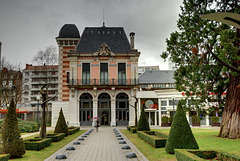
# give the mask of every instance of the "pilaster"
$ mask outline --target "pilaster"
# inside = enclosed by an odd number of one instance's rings
[[[111,126],[116,126],[116,99],[111,99]]]

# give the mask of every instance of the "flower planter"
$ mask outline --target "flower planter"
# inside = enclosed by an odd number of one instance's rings
[[[192,123],[192,126],[200,126],[200,123]]]
[[[220,123],[212,123],[212,127],[220,127]]]
[[[161,126],[164,127],[170,127],[170,123],[161,123]]]

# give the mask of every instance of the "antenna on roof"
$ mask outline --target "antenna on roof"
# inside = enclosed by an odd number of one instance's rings
[[[105,22],[104,11],[104,7],[103,10],[103,26],[101,27],[105,27]]]

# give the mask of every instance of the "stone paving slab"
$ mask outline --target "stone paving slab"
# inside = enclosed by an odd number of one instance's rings
[[[63,160],[70,161],[79,161],[77,160],[86,161],[148,161],[148,159],[129,141],[126,136],[122,134],[119,128],[111,127],[100,127],[97,133],[94,128],[94,130],[91,134],[86,137],[84,141],[79,141],[78,138],[79,138],[84,135],[85,134],[83,134],[78,137],[61,149],[45,160],[46,161],[59,161]],[[119,132],[122,137],[123,137],[127,144],[119,144],[119,140],[117,140],[117,138],[113,130],[114,128]],[[137,158],[129,159],[131,158],[126,158],[126,153],[128,152],[134,152],[137,156]],[[55,159],[58,154],[65,154],[67,157],[67,159]],[[122,146],[125,146],[123,145],[128,145],[132,148],[129,150],[122,150]],[[76,149],[72,151],[66,151],[66,148],[70,146],[72,146]],[[73,145],[73,142],[75,142],[78,141],[82,144],[78,145]],[[90,131],[90,128],[86,129]],[[80,128],[83,129],[85,128]]]

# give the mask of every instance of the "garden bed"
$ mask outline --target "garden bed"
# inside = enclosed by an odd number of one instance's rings
[[[26,150],[40,150],[48,146],[52,143],[52,138],[42,138],[44,139],[38,138],[33,139],[25,140],[24,142]]]
[[[69,127],[68,130],[68,135],[71,135],[79,131],[80,129],[80,127]]]
[[[9,157],[9,154],[0,154],[0,161],[8,161]]]
[[[156,148],[165,147],[165,146],[167,139],[168,138],[164,138],[156,136],[154,131],[138,131],[137,133],[138,137],[139,137],[144,140],[150,144],[154,147]]]
[[[209,160],[213,160],[230,161],[228,160],[235,161],[240,161],[240,156],[232,154],[227,153],[227,152],[211,150],[201,150],[183,149],[175,149],[175,155],[178,161],[187,161],[185,160],[194,161],[200,161]]]

